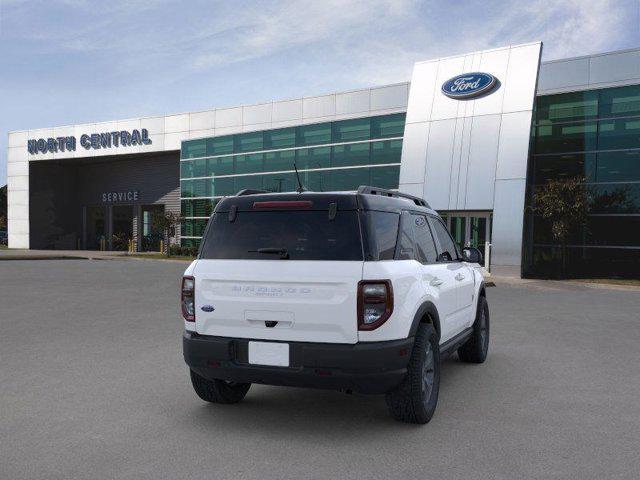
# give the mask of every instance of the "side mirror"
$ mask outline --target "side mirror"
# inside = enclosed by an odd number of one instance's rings
[[[464,261],[470,263],[477,263],[481,265],[483,264],[483,256],[479,249],[472,247],[466,247],[462,249],[462,256]]]

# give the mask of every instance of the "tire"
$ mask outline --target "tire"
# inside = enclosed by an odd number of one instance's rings
[[[476,318],[473,327],[472,337],[462,346],[458,350],[459,359],[465,362],[481,364],[485,361],[488,353],[489,345],[490,324],[488,304],[484,296],[479,296]]]
[[[221,380],[209,380],[202,377],[190,369],[191,381],[194,389],[197,394],[202,400],[213,403],[226,404],[230,404],[237,403],[243,399],[247,393],[251,385],[250,383],[232,383]]]
[[[421,323],[418,328],[413,349],[409,363],[407,375],[401,384],[394,390],[386,394],[386,401],[391,414],[396,420],[408,423],[425,424],[429,422],[435,412],[438,397],[440,378],[440,356],[438,335],[431,324]]]

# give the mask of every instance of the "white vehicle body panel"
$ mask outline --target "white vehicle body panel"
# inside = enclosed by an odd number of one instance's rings
[[[196,330],[199,334],[217,336],[270,340],[352,344],[358,342],[357,321],[357,286],[362,277],[363,261],[302,261],[280,260],[208,260],[197,260],[193,273],[196,280],[195,294]],[[213,307],[214,311],[206,312],[201,309],[205,305]],[[266,322],[279,322],[270,328]]]

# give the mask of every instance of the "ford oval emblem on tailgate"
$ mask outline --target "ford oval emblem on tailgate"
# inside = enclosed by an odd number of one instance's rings
[[[202,311],[207,312],[213,312],[215,310],[213,306],[209,305],[203,305],[201,308]]]

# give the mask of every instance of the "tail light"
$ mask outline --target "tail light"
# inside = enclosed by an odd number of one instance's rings
[[[390,280],[365,280],[358,283],[358,330],[374,330],[386,322],[393,312],[393,294],[392,285]]]
[[[181,295],[181,304],[182,314],[185,320],[193,322],[195,321],[195,278],[191,276],[184,276],[182,280]]]

